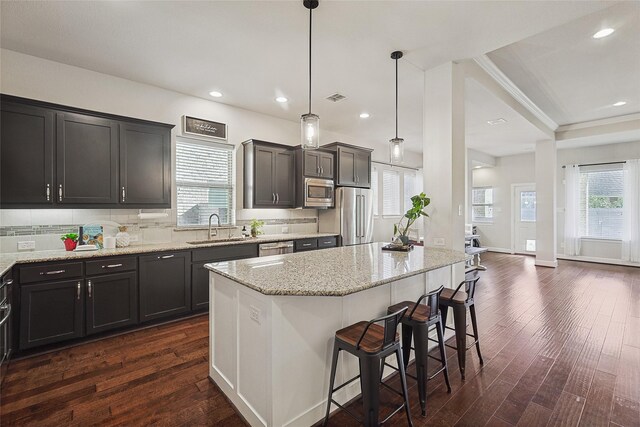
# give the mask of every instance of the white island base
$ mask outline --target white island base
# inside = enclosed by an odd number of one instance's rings
[[[440,286],[451,287],[455,273],[461,271],[461,264],[454,264],[344,296],[291,296],[265,295],[213,271],[210,272],[210,356],[209,375],[252,426],[309,426],[323,418],[326,408],[332,350],[335,331],[361,320],[369,320],[385,314],[388,306],[406,300],[416,301],[419,296]],[[336,386],[358,374],[358,359],[342,351],[336,375]],[[343,404],[361,393],[358,380],[334,394],[334,399]],[[392,370],[388,368],[384,375],[392,374]]]

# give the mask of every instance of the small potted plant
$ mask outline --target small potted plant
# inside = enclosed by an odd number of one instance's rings
[[[68,233],[61,236],[61,240],[62,240],[65,246],[66,251],[72,251],[76,248],[78,240],[78,236],[79,237],[77,233]]]
[[[430,199],[423,192],[418,195],[411,197],[412,206],[404,215],[397,224],[394,224],[394,235],[396,241],[400,241],[403,246],[407,245],[409,241],[408,233],[410,228],[418,218],[422,217],[426,217],[430,216],[423,210],[430,204]],[[402,224],[405,219],[407,220],[405,225]]]
[[[258,219],[253,219],[250,224],[251,231],[251,235],[252,237],[256,237],[261,234],[264,232],[260,229],[265,225],[264,221],[256,220]]]

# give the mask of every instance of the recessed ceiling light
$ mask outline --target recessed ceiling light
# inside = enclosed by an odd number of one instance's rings
[[[625,101],[619,101],[615,103],[612,105],[615,107],[626,105],[627,102]]]
[[[361,118],[369,118],[370,116],[370,114],[365,112],[362,113],[358,116]]]
[[[601,30],[600,30],[597,32],[592,36],[594,39],[598,39],[606,37],[612,34],[615,30],[612,28],[605,28]]]
[[[499,119],[489,120],[486,122],[490,125],[497,125],[502,124],[508,122],[503,118],[497,118]]]
[[[222,93],[218,91],[212,91],[208,93],[210,94],[209,95],[216,98],[222,97]]]
[[[288,102],[288,98],[281,96],[275,98],[276,102],[280,103],[284,103]]]

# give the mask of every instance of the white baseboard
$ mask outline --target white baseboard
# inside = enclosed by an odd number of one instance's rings
[[[493,247],[485,247],[487,248],[489,252],[494,252],[501,253],[512,254],[511,250],[509,249]]]
[[[574,261],[586,262],[604,264],[626,266],[628,266],[640,268],[640,263],[626,261],[615,259],[595,257],[579,256],[570,256],[561,254],[556,257],[559,259]]]
[[[552,260],[554,261],[548,260],[544,260],[536,259],[535,261],[535,265],[538,266],[546,267],[555,268],[559,265],[558,264],[557,260]]]

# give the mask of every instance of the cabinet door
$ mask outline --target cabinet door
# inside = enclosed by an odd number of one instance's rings
[[[207,262],[201,262],[192,264],[192,311],[205,310],[209,308],[209,270],[204,267]]]
[[[319,163],[321,170],[320,177],[328,179],[334,179],[334,170],[333,172],[334,164],[334,155],[330,153],[319,153]]]
[[[55,191],[58,203],[81,204],[114,204],[118,202],[117,182],[118,158],[118,144],[117,123],[110,120],[70,113],[57,113],[57,136],[56,140],[57,158],[57,187]]]
[[[371,152],[362,151],[357,153],[355,161],[356,185],[359,187],[370,188],[370,184]]]
[[[120,154],[120,203],[130,205],[154,205],[158,207],[170,207],[171,202],[170,191],[171,185],[170,130],[166,128],[126,123],[121,123],[119,148]]]
[[[177,315],[191,310],[191,286],[190,253],[184,252],[182,253],[169,253],[139,257],[140,318],[140,322]]]
[[[254,180],[253,184],[255,189],[254,196],[254,207],[273,207],[275,202],[274,167],[276,163],[275,159],[277,150],[271,147],[255,146],[255,163]],[[246,183],[250,185],[251,183]]]
[[[20,349],[26,349],[47,344],[83,337],[83,319],[84,283],[81,279],[72,281],[50,282],[32,285],[22,285],[21,290],[20,331]]]
[[[341,185],[356,186],[356,162],[357,152],[358,151],[342,147],[338,147],[338,170],[337,185]]]
[[[274,176],[276,199],[276,206],[282,208],[295,207],[295,158],[294,151],[290,150],[277,150],[275,157]]]
[[[320,170],[319,172],[320,164],[320,153],[313,151],[307,151],[303,150],[303,175],[309,177],[316,177],[320,176]]]
[[[3,102],[1,107],[0,130],[0,193],[2,205],[27,205],[40,204],[44,206],[52,204],[54,199],[53,162],[54,120],[54,113],[46,109]]]
[[[136,272],[119,273],[93,277],[86,280],[86,331],[88,335],[138,323],[138,298]]]

